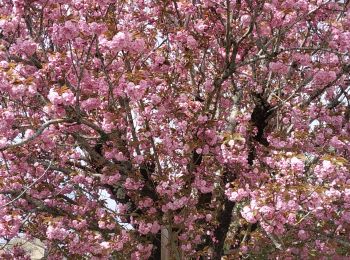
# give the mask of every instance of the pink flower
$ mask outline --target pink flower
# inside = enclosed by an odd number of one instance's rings
[[[212,81],[208,80],[204,83],[204,89],[208,92],[210,92],[214,90],[214,86]]]
[[[148,208],[152,206],[153,204],[153,200],[149,198],[147,198],[144,200],[139,202],[139,207],[142,208]]]
[[[67,91],[63,93],[62,96],[63,103],[66,105],[73,105],[75,102],[75,98],[74,94],[70,91]]]
[[[127,178],[124,184],[124,187],[129,190],[138,190],[142,185],[141,183],[134,180],[130,178]]]
[[[95,22],[92,22],[90,25],[90,27],[93,33],[96,33],[94,34],[99,35],[105,32],[107,29],[105,24],[99,24]]]
[[[77,229],[78,230],[85,228],[87,225],[87,221],[85,220],[77,221],[79,220],[73,220],[72,223],[73,228]]]
[[[243,26],[247,26],[249,25],[251,20],[251,16],[249,15],[242,15],[240,19],[241,19],[241,22]]]
[[[59,240],[63,240],[67,237],[69,233],[66,229],[59,227],[54,227],[50,225],[47,229],[46,234],[48,239],[52,240],[56,239]]]
[[[145,50],[146,46],[145,41],[142,39],[136,39],[136,40],[132,42],[132,46],[133,50],[134,51],[139,53]]]
[[[274,217],[275,209],[273,207],[269,206],[268,206],[264,205],[266,206],[261,207],[259,211],[262,215],[263,213],[264,218],[271,219]]]
[[[201,154],[202,152],[202,148],[197,148],[196,151],[197,154]]]
[[[194,26],[198,33],[199,32],[204,32],[208,27],[204,22],[203,20],[199,20]]]
[[[309,7],[308,1],[304,0],[301,0],[297,1],[295,4],[294,2],[294,7],[298,9],[299,10],[304,11],[304,12],[308,10],[308,5]]]
[[[36,51],[37,47],[37,44],[31,41],[27,40],[22,42],[21,47],[22,51],[28,56],[32,56]]]
[[[62,103],[63,101],[61,96],[52,88],[53,89],[50,89],[48,96],[47,96],[51,103],[55,105],[58,105]]]
[[[246,254],[248,251],[248,247],[244,245],[245,246],[241,246],[240,249],[243,254]]]
[[[232,191],[234,192],[227,191],[226,193],[229,199],[229,200],[234,201],[240,201],[246,197],[248,196],[248,194],[244,189],[240,188],[236,191]]]
[[[79,30],[77,30],[77,24],[69,20],[70,21],[66,21],[60,32],[61,37],[62,37],[68,40],[77,37]]]
[[[187,46],[191,49],[195,49],[197,46],[197,42],[194,38],[194,37],[190,35],[190,36],[187,37]]]
[[[298,172],[302,172],[304,168],[304,162],[298,158],[297,157],[293,157],[290,162],[291,164],[291,168],[296,171]]]
[[[161,227],[158,222],[159,221],[156,221],[152,223],[147,223],[141,222],[139,225],[139,229],[138,229],[140,233],[145,235],[146,234],[150,233],[155,234],[159,231]]]
[[[344,147],[345,144],[341,141],[339,140],[337,136],[333,136],[330,141],[330,145],[337,149],[342,149],[340,148]]]
[[[253,212],[249,206],[245,206],[241,212],[242,217],[248,221],[250,223],[254,223],[258,220],[256,220],[254,212]]]
[[[282,119],[282,122],[285,124],[289,124],[290,122],[289,118],[285,117]]]
[[[131,38],[128,32],[118,32],[113,38],[109,45],[109,47],[113,49],[117,52],[128,48],[132,46],[131,43]]]
[[[101,176],[101,183],[105,184],[114,185],[119,182],[119,181],[121,178],[121,176],[119,172],[115,172],[113,175],[109,175],[109,176],[104,174],[104,175]]]
[[[97,98],[89,98],[81,102],[81,108],[87,111],[88,111],[99,108],[100,104],[101,106],[101,101]]]
[[[205,218],[207,222],[210,222],[212,219],[212,215],[210,214],[206,214]]]
[[[326,71],[320,70],[314,75],[314,79],[313,80],[315,84],[320,85],[325,85],[335,80],[337,76],[335,71]]]
[[[147,88],[147,84],[146,82],[142,82],[142,84],[138,85],[133,84],[135,83],[129,82],[126,87],[126,91],[127,95],[132,99],[130,100],[136,101],[141,100]]]
[[[350,211],[345,211],[347,212],[343,212],[342,217],[343,220],[349,224],[350,224]]]
[[[350,203],[350,189],[348,188],[347,187],[344,191],[344,198],[345,202]]]
[[[123,155],[123,153],[122,152],[119,152],[115,154],[114,157],[117,161],[124,161],[128,159]]]
[[[161,228],[161,227],[158,222],[159,221],[154,221],[152,225],[150,231],[152,234],[157,234],[158,232]]]
[[[300,65],[304,66],[308,66],[310,64],[311,60],[310,55],[298,53],[294,53],[293,56],[294,61],[298,62]]]
[[[100,245],[101,247],[105,249],[109,249],[111,246],[109,242],[103,241],[105,242],[101,242]]]
[[[204,116],[200,115],[199,114],[198,121],[200,123],[205,123],[208,119],[208,118],[205,114]]]
[[[288,66],[284,64],[281,62],[271,62],[269,65],[269,67],[271,71],[276,73],[279,74],[286,74],[288,71]]]
[[[24,138],[27,139],[31,137],[35,132],[31,129],[27,129],[25,132]]]
[[[7,144],[7,138],[5,137],[1,137],[0,140],[0,148],[2,148],[6,146]]]

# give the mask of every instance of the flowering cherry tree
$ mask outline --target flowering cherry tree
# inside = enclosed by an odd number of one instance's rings
[[[234,259],[245,258],[304,259],[349,256],[350,248],[350,88],[349,84],[350,62],[350,1],[310,0],[74,0],[0,0],[0,236],[5,242],[19,236],[28,239],[38,239],[44,243],[48,259],[162,259],[220,259],[224,256]],[[2,251],[1,259],[29,259],[20,247]]]

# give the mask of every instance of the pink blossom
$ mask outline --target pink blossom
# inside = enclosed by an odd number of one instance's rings
[[[90,25],[90,27],[93,33],[96,33],[94,34],[99,35],[103,33],[107,30],[106,26],[103,24],[99,24],[95,22],[92,22]]]
[[[349,224],[350,224],[350,211],[345,211],[347,212],[343,212],[342,216],[343,220]]]
[[[131,38],[129,34],[130,33],[124,32],[118,32],[113,38],[110,44],[110,47],[116,51],[121,51],[122,49],[126,49],[129,47],[131,47]]]
[[[247,220],[247,221],[251,223],[254,223],[258,220],[255,217],[255,215],[251,208],[249,206],[245,206],[241,212],[242,217]]]
[[[306,54],[298,53],[294,53],[293,56],[294,60],[300,64],[300,65],[304,66],[308,66],[310,64],[311,60],[310,55]]]
[[[139,53],[140,52],[144,51],[144,50],[146,47],[145,41],[142,39],[136,39],[136,40],[132,42],[132,47],[134,51]]]
[[[273,207],[269,206],[265,206],[267,205],[264,206],[259,209],[259,211],[264,217],[264,218],[268,219],[272,219],[274,217],[275,209]]]
[[[291,168],[296,171],[298,172],[302,172],[304,168],[304,162],[300,159],[296,157],[292,157],[290,161],[291,163]]]
[[[48,96],[47,96],[50,101],[52,104],[57,105],[62,104],[63,100],[61,96],[53,89],[50,89]]]
[[[194,38],[194,37],[190,35],[190,36],[187,37],[187,46],[191,49],[195,49],[197,46],[197,42]]]
[[[249,15],[242,15],[241,18],[241,22],[244,26],[248,26],[249,25],[251,20],[251,16]]]
[[[25,131],[24,138],[26,139],[31,138],[29,137],[33,136],[34,132],[35,134],[34,130],[30,129],[28,129]]]
[[[101,101],[97,98],[89,98],[81,102],[81,106],[84,110],[88,111],[99,108],[100,104],[101,106]]]
[[[7,138],[3,137],[1,137],[0,140],[0,148],[2,148],[6,146],[7,144]]]
[[[160,226],[156,220],[155,222],[151,223],[147,223],[141,222],[139,226],[139,232],[144,235],[148,234],[149,233],[156,234],[160,230]]]
[[[280,62],[271,62],[269,65],[270,70],[273,72],[280,74],[286,74],[288,71],[288,66]]]
[[[18,39],[16,45],[12,47],[12,51],[16,52],[20,54],[24,54],[28,56],[32,56],[36,51],[37,47],[37,44],[34,42],[30,40],[28,40]]]
[[[244,198],[248,196],[248,194],[244,189],[240,188],[236,191],[232,191],[234,192],[227,191],[227,195],[229,198],[229,200],[236,201],[240,201],[244,199]]]
[[[56,239],[59,240],[63,240],[67,237],[69,233],[66,229],[59,227],[55,227],[50,225],[47,229],[46,234],[48,239],[52,240]]]
[[[142,208],[147,208],[152,206],[153,204],[153,203],[152,199],[148,198],[147,198],[144,200],[139,202],[139,207]]]
[[[343,148],[346,145],[341,141],[339,140],[337,136],[333,136],[330,141],[330,143],[334,148],[339,149]]]
[[[320,85],[325,85],[335,80],[337,76],[335,71],[324,71],[320,70],[314,75],[314,79],[315,84]]]
[[[157,234],[161,228],[161,227],[157,221],[154,221],[152,225],[150,231],[152,234]]]
[[[158,259],[163,250],[160,244],[161,226],[168,227],[175,244],[169,247],[171,257],[221,259],[227,251],[238,257],[260,256],[268,251],[270,259],[319,257],[334,259],[345,256],[344,245],[337,239],[349,240],[350,227],[349,122],[348,91],[350,36],[350,12],[342,1],[317,0],[225,1],[213,0],[164,2],[146,0],[124,1],[107,0],[91,1],[45,0],[31,1],[1,1],[0,88],[0,237],[11,239],[19,236],[29,240],[38,236],[50,252],[49,259],[108,259],[115,256],[130,259]],[[5,249],[0,255],[4,259],[27,259],[22,249]],[[242,240],[247,222],[258,225]],[[277,243],[283,244],[283,250],[279,250]]]
[[[199,32],[204,32],[208,27],[204,22],[203,20],[199,20],[201,21],[197,21],[197,23],[195,25],[195,29]]]
[[[212,215],[211,214],[207,214],[205,217],[206,221],[209,222],[212,220]]]
[[[62,99],[64,104],[67,105],[73,105],[75,102],[75,98],[74,94],[70,91],[66,91],[68,92],[64,92],[62,95]]]
[[[124,187],[129,190],[135,190],[139,189],[142,185],[141,183],[134,180],[130,178],[127,178],[124,184]]]

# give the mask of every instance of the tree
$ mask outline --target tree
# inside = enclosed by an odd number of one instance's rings
[[[7,241],[18,236],[40,239],[45,245],[47,259],[161,259],[162,247],[173,259],[219,259],[226,255],[231,259],[300,258],[350,256],[350,188],[349,155],[350,117],[349,84],[350,14],[349,1],[306,0],[98,0],[94,1],[38,0],[0,0],[0,53],[1,60],[0,107],[0,236]],[[16,248],[1,256],[10,259],[25,259],[23,250]]]

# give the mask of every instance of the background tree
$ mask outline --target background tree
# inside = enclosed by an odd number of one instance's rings
[[[348,1],[312,0],[191,0],[73,0],[0,0],[0,123],[0,236],[7,241],[20,234],[43,241],[47,247],[46,256],[50,259],[108,259],[161,259],[161,230],[168,234],[168,250],[171,257],[177,259],[219,259],[226,254],[231,258],[298,257],[302,259],[347,256],[350,251],[350,207],[349,138],[350,128],[349,73],[350,11]],[[1,257],[20,259],[24,253],[16,247]]]

